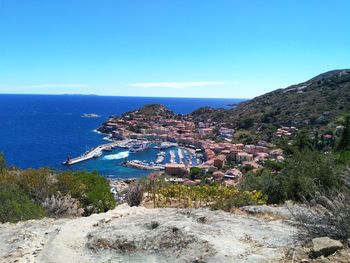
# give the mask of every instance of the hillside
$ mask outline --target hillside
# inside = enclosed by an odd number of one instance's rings
[[[202,108],[192,113],[195,121],[202,121],[212,119],[213,121],[226,122],[238,129],[245,129],[258,134],[266,135],[277,127],[282,125],[295,126],[299,128],[306,127],[313,127],[326,128],[332,126],[337,118],[343,114],[350,112],[350,69],[334,70],[319,75],[305,82],[290,86],[284,89],[279,89],[274,91],[257,97],[246,102],[241,103],[236,108],[226,110],[221,109]]]
[[[122,115],[123,117],[132,116],[134,117],[141,116],[145,118],[152,118],[157,117],[170,118],[175,116],[175,113],[164,106],[159,104],[147,104],[142,107],[136,110],[127,112]]]

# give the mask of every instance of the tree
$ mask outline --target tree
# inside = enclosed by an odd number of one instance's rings
[[[298,151],[304,151],[302,150],[312,149],[313,147],[313,143],[307,132],[303,130],[304,131],[299,132],[296,137],[295,140],[295,146]]]
[[[347,116],[345,122],[344,128],[339,142],[338,147],[337,146],[338,151],[350,151],[350,116]]]
[[[193,180],[201,178],[201,177],[203,174],[203,172],[201,168],[197,167],[191,167],[190,170],[190,176],[191,180]]]
[[[6,163],[2,153],[0,153],[0,174],[4,172],[6,168]]]

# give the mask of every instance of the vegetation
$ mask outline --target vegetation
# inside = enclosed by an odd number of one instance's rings
[[[176,116],[174,112],[168,109],[164,106],[159,104],[147,104],[135,111],[131,111],[127,112],[122,115],[123,118],[128,118],[127,116],[131,117],[139,114],[143,116],[145,119],[146,120],[150,118],[155,118],[153,117],[157,116],[165,118],[171,118]]]
[[[100,176],[95,172],[91,173],[87,172],[77,172],[72,175],[77,177],[77,181],[83,185],[83,192],[78,195],[80,196],[72,196],[79,199],[82,204],[85,208],[85,215],[88,215],[92,213],[96,213],[105,212],[115,207],[115,201],[110,191],[110,187],[108,181],[104,177]]]
[[[17,187],[13,185],[9,184],[0,184],[0,222],[2,223],[9,222],[14,223],[22,220],[35,219],[43,218],[46,214],[45,210],[40,205],[35,203],[22,191]]]
[[[346,118],[344,129],[343,129],[341,137],[339,143],[337,147],[338,151],[350,151],[350,118],[349,114]]]
[[[338,117],[349,112],[350,112],[350,69],[327,72],[302,83],[268,93],[237,105],[237,107],[230,109],[213,109],[208,107],[197,110],[192,113],[193,119],[198,122],[210,120],[222,123],[226,123],[239,131],[237,134],[242,138],[235,137],[242,142],[257,141],[260,139],[270,140],[276,127],[284,126],[295,126],[299,128],[304,128],[309,131],[315,128],[321,131],[325,131],[331,127],[334,128]],[[249,136],[245,137],[243,131],[246,131]]]
[[[214,209],[220,209],[228,211],[235,207],[240,207],[246,205],[261,204],[265,204],[267,197],[259,191],[241,191],[236,188],[230,187],[226,187],[220,184],[205,184],[192,186],[181,184],[167,183],[161,175],[160,177],[152,178],[141,182],[147,192],[151,193],[151,198],[153,201],[155,207],[172,207],[185,208],[192,207],[196,208],[201,207],[211,207]]]
[[[71,197],[70,194],[63,196],[58,192],[56,195],[52,195],[50,198],[46,198],[44,202],[42,204],[43,208],[46,210],[48,215],[52,217],[61,217],[80,216],[84,213],[84,209],[80,208],[80,204],[78,200],[74,198]]]
[[[0,215],[0,222],[15,222],[21,220],[34,219],[46,216],[58,217],[88,215],[95,213],[104,212],[115,207],[115,203],[113,196],[110,192],[109,183],[102,177],[96,173],[82,172],[58,172],[44,168],[36,170],[30,169],[26,170],[12,169],[7,168],[2,157],[0,155]]]
[[[285,144],[280,146],[284,148],[284,151],[287,156],[285,162],[279,163],[268,161],[263,164],[264,168],[256,173],[248,173],[241,184],[241,189],[250,191],[255,190],[260,191],[268,196],[268,203],[281,203],[288,199],[300,202],[311,200],[316,193],[321,192],[328,196],[335,191],[343,191],[343,186],[341,174],[350,162],[350,144],[350,122],[348,116],[347,118],[338,145],[331,143],[331,140],[327,141],[322,141],[317,133],[313,135],[303,130],[296,135],[292,144],[285,142]]]
[[[129,206],[138,206],[142,203],[144,196],[144,187],[141,185],[133,185],[128,188],[126,199]]]
[[[307,202],[309,208],[307,212],[303,210],[297,214],[294,214],[295,218],[299,221],[304,228],[311,237],[318,237],[327,236],[347,242],[350,237],[350,230],[349,226],[350,222],[350,189],[340,192],[334,191],[331,195],[327,194],[322,194],[318,192],[314,195],[311,201]],[[318,209],[314,208],[317,203]]]

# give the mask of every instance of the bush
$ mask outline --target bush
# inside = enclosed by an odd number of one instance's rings
[[[191,167],[190,170],[190,176],[191,180],[200,179],[201,179],[201,178],[204,173],[204,172],[201,168],[197,167]]]
[[[297,152],[291,157],[286,160],[286,167],[282,173],[286,178],[286,189],[288,198],[297,201],[303,201],[305,198],[310,199],[312,195],[318,191],[324,192],[333,189],[339,189],[340,185],[340,181],[339,168],[336,163],[336,155],[329,153],[327,154],[319,152],[306,150],[308,151]]]
[[[171,207],[175,206],[184,208],[191,207],[211,207],[214,209],[221,209],[229,212],[233,207],[237,207],[254,204],[266,204],[266,196],[261,193],[256,191],[250,192],[246,191],[242,192],[235,188],[231,187],[227,187],[220,185],[212,184],[214,185],[203,185],[189,186],[181,184],[169,184],[167,185],[161,185],[157,190],[155,195],[157,199],[155,202],[155,206],[160,206]]]
[[[56,195],[51,196],[51,198],[46,198],[44,202],[42,202],[42,206],[45,208],[48,213],[49,216],[56,217],[61,217],[80,216],[84,213],[84,209],[82,209],[80,204],[79,201],[73,198],[68,194],[63,196],[59,191]]]
[[[251,192],[247,191],[240,191],[233,195],[225,197],[224,199],[219,199],[213,204],[212,208],[215,209],[220,209],[226,211],[232,211],[233,208],[237,207],[241,207],[251,205],[261,205],[266,203],[267,196],[266,196],[260,192],[255,191]]]
[[[251,173],[246,175],[240,185],[241,189],[251,191],[256,190],[268,195],[268,203],[281,203],[288,199],[301,202],[308,200],[318,191],[329,191],[333,189],[339,189],[340,185],[339,164],[337,164],[337,155],[332,153],[325,154],[321,152],[306,150],[304,151],[297,151],[291,156],[287,158],[282,170],[278,171],[281,167],[272,172],[266,168],[255,174]]]
[[[307,202],[308,212],[302,211],[294,215],[294,216],[300,224],[308,233],[312,237],[320,237],[327,236],[347,242],[350,237],[350,191],[347,190],[343,192],[334,193],[328,196],[326,194],[316,193],[311,201]]]
[[[245,191],[251,191],[255,190],[260,191],[264,194],[268,196],[267,203],[272,204],[276,204],[281,203],[285,201],[287,197],[287,192],[285,188],[285,179],[283,175],[271,173],[268,169],[258,171],[257,173],[250,173],[246,174],[243,181],[240,186],[241,189]]]
[[[64,172],[57,175],[58,183],[57,181],[56,187],[57,191],[58,191],[64,195],[70,194],[72,197],[77,198],[83,195],[87,188],[85,185],[74,173],[70,172]]]
[[[2,223],[9,222],[13,223],[24,220],[35,219],[43,218],[46,214],[44,209],[39,205],[30,200],[28,196],[24,193],[17,187],[13,185],[7,184],[0,184],[0,222]]]
[[[129,186],[127,193],[126,199],[129,206],[138,206],[142,203],[144,196],[144,187],[141,185],[131,185],[133,186]]]
[[[36,204],[32,211],[36,213],[35,207],[41,207],[42,204],[46,209],[49,215],[57,217],[60,216],[81,215],[82,207],[84,211],[84,215],[89,215],[93,213],[105,212],[115,207],[115,201],[110,189],[108,181],[96,173],[82,172],[67,172],[59,173],[49,169],[43,168],[37,170],[31,169],[26,170],[10,169],[6,169],[5,162],[0,153],[0,186],[4,188],[7,184],[15,187],[16,191],[14,194],[22,193],[24,202],[27,208],[30,204]],[[19,217],[13,214],[15,220]],[[16,198],[15,202],[19,200],[23,200]],[[11,216],[7,217],[10,221]],[[12,205],[6,203],[9,207]],[[10,196],[13,198],[16,196]],[[27,203],[25,202],[27,197]]]
[[[57,177],[54,172],[49,169],[43,168],[37,170],[31,169],[20,171],[15,177],[16,182],[25,193],[33,200],[38,203],[40,203],[52,195],[55,194],[56,190]]]
[[[318,237],[327,236],[347,242],[350,238],[350,168],[347,168],[341,176],[343,185],[342,189],[339,191],[335,191],[323,193],[317,192],[315,193],[310,201],[306,202],[308,206],[308,213],[304,210],[294,215],[299,222],[307,231],[311,237]]]
[[[105,212],[109,210],[114,208],[116,203],[114,199],[113,195],[110,191],[110,186],[108,182],[104,177],[100,176],[95,172],[91,173],[87,172],[78,172],[74,174],[78,179],[78,181],[84,185],[84,193],[80,196],[71,196],[77,198],[80,202],[85,208],[85,215],[89,215],[95,213]]]

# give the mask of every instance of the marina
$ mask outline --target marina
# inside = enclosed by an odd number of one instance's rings
[[[93,169],[93,167],[123,167],[131,168],[146,172],[149,171],[164,171],[166,164],[181,164],[188,167],[200,163],[196,161],[196,153],[190,149],[185,147],[180,147],[176,144],[172,143],[155,143],[151,141],[143,140],[128,139],[126,140],[113,141],[109,143],[97,146],[78,157],[74,158],[69,158],[61,164],[72,166],[73,165],[81,166],[77,164],[90,160],[95,160],[88,162],[89,169]]]

